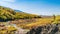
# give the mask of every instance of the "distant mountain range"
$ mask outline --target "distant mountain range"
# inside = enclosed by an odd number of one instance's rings
[[[17,12],[21,12],[23,11],[17,10],[14,11]]]
[[[40,16],[36,15],[23,12],[19,10],[13,10],[13,9],[1,6],[0,7],[0,21],[4,21],[16,19],[27,19],[36,18],[40,18]]]

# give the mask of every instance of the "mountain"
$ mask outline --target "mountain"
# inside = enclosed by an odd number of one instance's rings
[[[17,12],[21,12],[23,11],[17,10],[14,11]]]
[[[0,21],[4,21],[16,19],[25,19],[34,18],[38,18],[36,17],[40,18],[40,16],[36,15],[23,12],[18,10],[14,10],[10,8],[6,7],[0,6]]]

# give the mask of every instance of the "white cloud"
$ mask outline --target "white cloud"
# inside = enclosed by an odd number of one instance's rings
[[[15,2],[17,0],[0,0],[0,1],[7,2]]]
[[[0,0],[0,6],[11,7],[9,8],[14,7],[15,7],[14,2],[15,4],[15,0]]]

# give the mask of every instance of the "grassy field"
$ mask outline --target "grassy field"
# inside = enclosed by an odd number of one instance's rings
[[[36,19],[36,22],[34,22],[22,25],[24,29],[25,28],[29,28],[28,29],[39,26],[43,26],[49,24],[55,24],[60,23],[60,16],[56,16],[55,20],[54,17],[48,18],[40,18]]]

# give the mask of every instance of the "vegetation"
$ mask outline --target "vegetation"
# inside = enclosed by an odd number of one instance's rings
[[[23,28],[25,28],[29,29],[34,27],[43,26],[50,24],[59,24],[60,22],[60,15],[56,15],[55,17],[54,15],[50,18],[40,18],[36,19],[36,22],[34,22],[23,25]]]
[[[13,10],[13,9],[1,6],[0,7],[0,21],[5,21],[15,19],[28,19],[35,18],[39,18],[41,16],[31,14],[25,13],[20,11],[20,12],[16,10]]]
[[[12,25],[15,24],[17,27],[20,27],[25,29],[26,28],[26,29],[34,28],[34,27],[38,27],[38,26],[44,26],[49,24],[57,24],[57,23],[60,23],[60,15],[54,15],[49,17],[44,17],[44,18],[38,15],[35,15],[35,14],[29,14],[18,10],[14,10],[10,8],[4,7],[3,6],[0,6],[0,22],[2,21],[2,22],[4,25],[8,25],[8,26],[6,27],[7,29],[6,29],[3,27],[4,29],[0,29],[0,34],[5,34],[7,32],[8,34],[14,34],[17,29],[14,26],[9,26],[9,25]],[[7,21],[6,23],[5,21]],[[8,24],[8,23],[10,23]],[[11,20],[11,21],[10,21]],[[9,22],[8,22],[9,21]],[[3,22],[4,22],[4,23]],[[1,24],[1,23],[0,23]],[[0,25],[1,26],[1,25]]]
[[[18,29],[13,26],[9,25],[8,24],[4,22],[5,23],[0,23],[0,34],[15,34],[15,33],[17,30]]]

